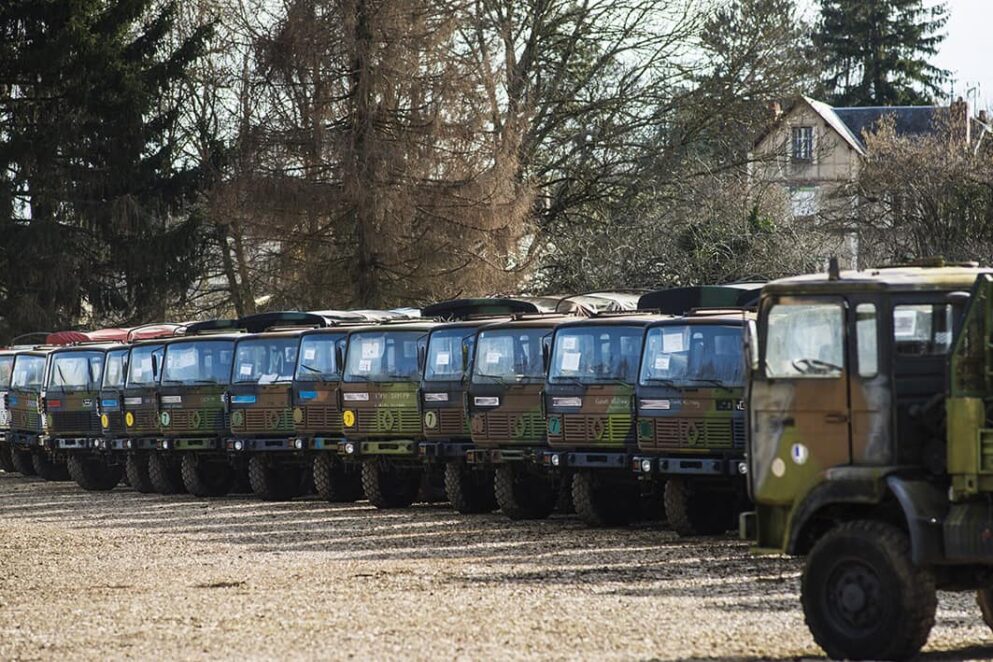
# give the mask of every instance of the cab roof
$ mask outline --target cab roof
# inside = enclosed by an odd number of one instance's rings
[[[549,312],[553,310],[557,302],[551,299],[536,297],[483,297],[454,299],[431,304],[421,309],[421,316],[451,320],[464,320],[474,316],[510,315],[517,313],[528,313]]]
[[[697,309],[682,316],[672,317],[654,322],[649,326],[694,325],[718,324],[723,325],[744,325],[747,320],[755,320],[757,316],[754,311],[743,309]]]
[[[361,326],[357,328],[352,328],[348,330],[349,335],[356,333],[373,331],[380,332],[428,332],[437,327],[441,323],[433,321],[409,320],[400,320],[365,326]]]
[[[923,265],[913,265],[842,271],[833,279],[828,272],[779,279],[768,283],[762,293],[788,294],[819,293],[825,294],[872,290],[876,291],[969,290],[979,275],[993,273],[993,270],[972,265],[947,265],[943,262],[934,262],[935,266]]]
[[[652,312],[646,312],[641,314],[622,314],[584,318],[580,318],[573,321],[563,322],[555,327],[559,328],[589,326],[646,326],[654,322],[664,319],[670,319]]]
[[[122,349],[128,347],[123,343],[82,343],[78,344],[70,345],[55,348],[50,351],[51,354],[91,351],[101,351],[105,352],[114,349]]]
[[[493,330],[523,328],[553,328],[567,321],[575,321],[584,319],[573,314],[559,313],[554,314],[530,315],[521,316],[495,322],[485,327],[488,330]]]
[[[657,310],[664,314],[673,315],[682,315],[694,309],[703,308],[756,306],[763,283],[759,282],[743,282],[720,285],[707,285],[670,288],[647,293],[641,296],[638,302],[638,310]]]

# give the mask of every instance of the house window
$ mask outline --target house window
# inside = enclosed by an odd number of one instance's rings
[[[795,218],[809,217],[817,214],[817,191],[816,187],[796,187],[790,189],[790,200],[792,213]]]
[[[792,147],[791,153],[793,161],[810,162],[813,160],[813,127],[808,126],[792,127],[792,139],[791,143]]]

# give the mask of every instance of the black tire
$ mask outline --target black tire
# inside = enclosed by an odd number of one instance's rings
[[[140,493],[155,493],[155,487],[151,480],[149,472],[149,455],[144,453],[128,453],[125,464],[125,473],[131,487]]]
[[[322,453],[314,458],[313,469],[313,480],[317,494],[326,501],[341,503],[355,502],[363,497],[361,471],[354,466],[350,467],[330,453]]]
[[[558,497],[558,484],[551,477],[530,473],[523,468],[514,464],[506,464],[497,468],[494,479],[496,499],[501,511],[512,520],[530,520],[547,518],[554,510]]]
[[[248,475],[253,494],[265,501],[286,501],[302,495],[304,491],[303,470],[299,465],[274,463],[256,455],[251,457],[248,464]]]
[[[89,491],[108,491],[114,489],[122,479],[123,471],[119,465],[108,465],[102,458],[94,457],[87,457],[73,454],[67,460],[67,470],[74,481],[83,489]]]
[[[67,467],[63,464],[60,464],[43,452],[33,452],[31,458],[35,474],[47,481],[54,482],[67,482],[71,480]]]
[[[248,495],[254,495],[249,476],[249,471],[248,462],[243,459],[233,469],[233,482],[231,490],[231,494]]]
[[[670,527],[680,536],[704,536],[724,534],[735,526],[736,506],[737,501],[733,494],[725,491],[702,489],[691,480],[679,477],[672,477],[667,480],[664,490],[665,515]]]
[[[361,475],[363,490],[367,499],[377,508],[383,509],[402,508],[409,507],[415,500],[421,489],[421,471],[417,469],[404,468],[392,466],[388,461],[382,460],[363,461]]]
[[[976,598],[984,623],[993,631],[993,589],[987,588],[978,590]]]
[[[444,483],[446,495],[453,508],[462,514],[488,513],[497,509],[493,472],[488,470],[474,470],[461,462],[450,462],[445,465]]]
[[[801,596],[806,622],[815,640],[831,658],[896,660],[915,657],[924,645],[935,620],[936,600],[935,580],[932,573],[911,563],[909,537],[897,527],[879,521],[857,520],[840,524],[823,535],[808,555],[801,582]]]
[[[12,465],[15,471],[25,476],[35,476],[35,471],[32,459],[32,453],[28,451],[12,449],[11,454]]]
[[[12,473],[16,471],[13,463],[12,450],[6,442],[0,443],[0,470],[1,470],[7,473]]]
[[[602,471],[590,470],[581,470],[572,475],[572,496],[577,515],[590,527],[604,527],[623,526],[628,524],[637,517],[640,506],[640,491],[638,485],[632,480],[627,484],[609,480]]]
[[[184,452],[182,456],[180,466],[183,484],[188,492],[192,495],[200,498],[225,496],[230,490],[233,480],[233,476],[231,468],[223,458],[219,460],[211,460],[192,452]]]
[[[557,499],[555,507],[555,512],[566,515],[576,514],[576,509],[572,494],[572,474],[568,473],[563,475],[559,485]]]
[[[148,457],[148,469],[149,479],[155,493],[167,495],[181,494],[185,492],[185,487],[180,466],[169,458],[153,451]]]

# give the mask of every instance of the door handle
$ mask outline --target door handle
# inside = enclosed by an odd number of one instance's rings
[[[838,413],[829,413],[825,415],[825,422],[830,423],[844,423],[848,422],[848,417],[846,414]]]

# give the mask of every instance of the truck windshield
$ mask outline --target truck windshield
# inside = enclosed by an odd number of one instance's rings
[[[743,383],[745,365],[743,347],[743,327],[735,325],[697,324],[693,325],[668,325],[649,329],[646,334],[640,381],[644,385],[662,383],[678,386],[698,387],[710,385],[722,387],[740,387]]]
[[[544,370],[542,354],[542,343],[550,343],[550,329],[503,329],[480,332],[477,342],[476,356],[472,370],[472,382],[477,383],[509,382],[522,383],[530,383],[544,380]]]
[[[132,348],[127,368],[127,378],[126,383],[127,387],[143,387],[155,385],[158,381],[161,370],[164,351],[163,345],[145,345]]]
[[[114,350],[107,353],[103,379],[103,388],[122,388],[124,385],[127,365],[128,349]]]
[[[212,341],[193,341],[172,343],[166,347],[162,377],[162,384],[229,384],[234,347],[234,340],[214,340]]]
[[[265,384],[291,381],[296,365],[299,338],[259,338],[240,341],[237,346],[235,361],[236,370],[233,379],[234,383],[254,383]]]
[[[14,356],[9,355],[7,356],[0,356],[0,389],[6,389],[10,383],[13,370]]]
[[[381,331],[354,333],[349,337],[344,378],[344,382],[387,381],[398,381],[417,380],[419,376],[418,361],[418,347],[426,346],[426,334],[422,331]]]
[[[15,360],[12,376],[11,388],[39,391],[43,381],[46,359],[44,356],[30,355],[18,355]]]
[[[424,374],[425,381],[447,381],[460,380],[463,376],[463,351],[466,356],[471,356],[476,328],[457,328],[432,332],[428,341],[427,358]]]
[[[72,352],[58,352],[52,355],[52,360],[47,390],[74,391],[94,390],[98,388],[102,378],[105,355],[103,351],[76,351]]]
[[[553,383],[576,381],[584,383],[613,382],[619,381],[635,384],[644,328],[639,326],[597,326],[568,327],[559,331],[555,335],[548,379]]]
[[[331,334],[317,333],[304,336],[300,344],[300,353],[296,373],[296,381],[336,381],[339,377],[339,368],[336,363],[336,347],[340,344],[343,350],[346,334],[340,333]]]

